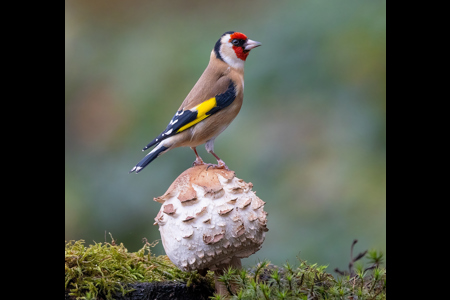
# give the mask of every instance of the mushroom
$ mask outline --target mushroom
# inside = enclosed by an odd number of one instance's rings
[[[163,246],[168,257],[177,267],[184,271],[198,270],[200,274],[206,274],[207,269],[215,272],[216,284],[216,292],[223,294],[229,294],[217,279],[222,273],[223,269],[228,267],[241,268],[241,258],[246,258],[260,249],[265,238],[265,234],[268,230],[266,225],[267,221],[267,214],[264,210],[264,202],[252,191],[253,183],[247,183],[236,177],[234,171],[215,168],[208,168],[208,165],[199,165],[184,171],[171,185],[164,195],[153,199],[162,205],[155,220],[159,227]]]

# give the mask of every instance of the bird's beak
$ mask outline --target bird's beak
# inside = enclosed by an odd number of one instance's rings
[[[245,47],[244,49],[248,51],[259,46],[261,46],[261,43],[259,42],[248,39],[244,45]]]

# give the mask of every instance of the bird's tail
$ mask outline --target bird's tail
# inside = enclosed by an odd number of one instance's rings
[[[171,147],[166,147],[161,144],[157,146],[150,152],[134,167],[128,172],[130,173],[134,172],[138,173],[156,158],[160,155],[167,151]]]

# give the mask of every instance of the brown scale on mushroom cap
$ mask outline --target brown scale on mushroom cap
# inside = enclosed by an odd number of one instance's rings
[[[231,179],[235,177],[235,171],[228,171],[224,169],[218,169],[210,168],[206,171],[207,165],[201,165],[190,168],[183,172],[170,186],[164,195],[154,198],[155,201],[163,203],[173,195],[180,191],[181,191],[177,198],[182,202],[194,199],[197,197],[196,192],[192,186],[193,184],[207,188],[207,193],[211,193],[220,192],[223,188],[217,175],[219,175],[227,179]]]
[[[259,250],[265,238],[267,214],[264,210],[265,202],[258,198],[252,190],[253,185],[235,177],[235,172],[222,169],[211,168],[205,165],[199,165],[191,168],[182,173],[170,186],[164,195],[153,199],[163,204],[155,220],[159,227],[163,244],[167,255],[176,266],[185,271],[209,269],[214,270],[233,260],[247,257]]]

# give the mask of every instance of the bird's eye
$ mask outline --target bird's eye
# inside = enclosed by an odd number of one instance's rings
[[[232,42],[233,45],[238,46],[239,44],[239,40],[237,39],[233,39]]]

